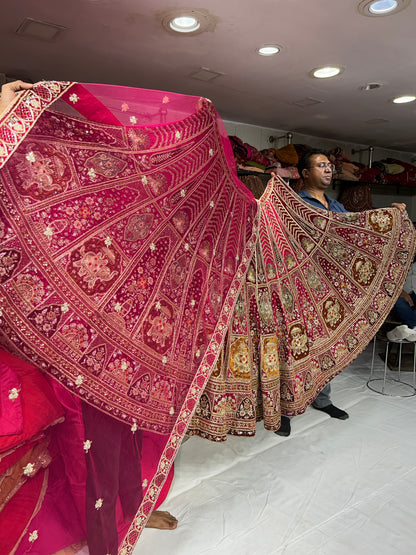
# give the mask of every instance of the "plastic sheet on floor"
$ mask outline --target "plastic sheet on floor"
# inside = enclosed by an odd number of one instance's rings
[[[332,382],[332,402],[349,412],[350,418],[344,421],[332,419],[322,412],[309,408],[306,413],[291,420],[292,432],[287,439],[266,431],[260,422],[255,438],[229,437],[225,443],[217,444],[193,437],[184,443],[176,460],[174,482],[162,509],[168,510],[179,519],[178,529],[171,531],[145,529],[134,551],[134,555],[352,555],[413,555],[416,551],[416,397],[400,398],[383,396],[368,389],[366,383],[370,370],[371,346],[354,363]],[[382,372],[383,363],[376,360],[377,372]],[[402,379],[410,381],[411,373],[402,373]]]

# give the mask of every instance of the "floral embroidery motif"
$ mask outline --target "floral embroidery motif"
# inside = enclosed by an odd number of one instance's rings
[[[282,304],[284,309],[289,312],[293,312],[294,306],[294,299],[292,294],[288,288],[284,285],[282,288]]]
[[[163,348],[168,345],[168,340],[172,337],[173,330],[172,313],[168,306],[162,305],[159,313],[150,317],[149,320],[149,325],[145,335],[154,343],[157,348]]]
[[[276,270],[273,264],[269,263],[268,263],[266,267],[266,272],[268,280],[272,280],[276,278],[277,277]]]
[[[240,404],[236,415],[238,419],[248,420],[254,418],[255,413],[254,408],[252,401],[248,398],[245,398]]]
[[[106,362],[107,350],[105,345],[98,345],[92,349],[82,357],[80,361],[81,365],[85,367],[88,371],[95,375],[99,375],[102,371]]]
[[[36,157],[34,153],[31,151],[26,154],[26,160],[33,163],[36,161]]]
[[[131,144],[134,150],[140,150],[147,149],[150,145],[150,138],[148,134],[144,130],[140,129],[134,129],[130,128],[128,131],[128,137]]]
[[[322,359],[321,366],[321,368],[323,371],[327,371],[331,369],[335,365],[335,361],[328,355],[324,355]]]
[[[251,366],[250,361],[250,354],[246,338],[238,338],[231,346],[231,350],[230,363],[229,370],[233,377],[238,378],[249,379],[250,377]]]
[[[352,335],[351,334],[347,334],[345,340],[349,351],[352,351],[357,347],[358,343],[358,339]]]
[[[344,310],[342,306],[336,298],[330,298],[324,302],[323,309],[323,314],[324,320],[328,326],[332,329],[336,329],[343,319],[344,314]]]
[[[35,542],[38,538],[38,530],[34,530],[29,534],[28,541],[31,543]]]
[[[103,504],[103,500],[102,498],[98,498],[95,503],[95,509],[99,510],[102,506]]]
[[[285,261],[287,268],[289,271],[297,266],[296,260],[293,255],[289,254],[285,256]]]
[[[369,221],[374,230],[381,233],[386,233],[392,230],[393,223],[393,219],[392,215],[388,212],[383,210],[374,211],[370,212]]]
[[[18,192],[25,197],[29,197],[35,200],[43,200],[51,197],[66,190],[72,176],[67,157],[59,149],[43,144],[33,143],[28,146],[28,150],[23,151],[22,147],[16,152],[13,162],[18,173],[18,178],[16,185]]]
[[[190,220],[189,216],[186,211],[182,210],[180,210],[173,216],[172,220],[175,227],[179,232],[179,233],[184,234],[187,230],[188,229],[190,224]]]
[[[62,317],[62,313],[60,305],[50,305],[33,311],[26,317],[37,329],[40,332],[47,337],[52,337],[56,330],[60,322]]]
[[[93,239],[83,244],[80,249],[72,253],[70,263],[68,267],[68,272],[74,280],[86,293],[91,295],[97,292],[104,292],[113,282],[119,274],[118,266],[120,258],[116,251],[106,246],[103,240]]]
[[[355,260],[352,268],[353,274],[354,279],[359,283],[367,286],[371,284],[376,274],[377,268],[375,263],[369,259],[360,257]]]
[[[262,368],[265,374],[268,378],[279,375],[279,365],[278,348],[277,337],[269,337],[263,339],[262,346],[263,350],[262,357],[263,363]]]
[[[92,177],[90,174],[91,169],[93,171],[93,175],[97,174],[109,179],[113,178],[120,174],[127,167],[127,162],[124,161],[110,154],[105,152],[101,152],[96,154],[90,158],[86,161],[85,165],[88,170],[88,174]]]
[[[127,240],[132,242],[143,239],[149,235],[154,219],[153,214],[149,213],[140,214],[131,216],[128,222],[124,231],[124,238]]]
[[[318,229],[323,230],[326,228],[327,222],[326,218],[324,218],[320,216],[317,216],[312,219],[312,220],[314,224]]]
[[[19,396],[19,394],[21,390],[16,388],[12,388],[9,392],[8,398],[12,401],[16,400]]]
[[[24,467],[23,468],[23,474],[26,476],[31,477],[35,472],[35,467],[33,463],[29,463]]]
[[[306,276],[307,280],[307,281],[310,287],[314,290],[318,292],[324,290],[324,285],[321,279],[318,274],[314,271],[308,268]]]
[[[151,383],[151,379],[149,374],[145,373],[138,378],[136,380],[131,387],[129,391],[129,396],[143,403],[147,403],[150,397]],[[136,427],[137,430],[137,424]]]
[[[210,420],[211,418],[211,408],[209,399],[207,395],[206,394],[202,394],[196,408],[195,413],[197,417],[201,417],[205,419]]]
[[[83,448],[86,454],[87,453],[88,453],[91,448],[92,444],[92,441],[90,440],[85,440],[83,444]]]
[[[315,245],[315,242],[310,239],[311,238],[303,237],[301,240],[301,244],[303,249],[308,253],[310,253],[313,249]]]
[[[70,103],[71,101],[74,105],[75,104],[77,103],[79,99],[78,95],[77,95],[74,93],[69,96]]]
[[[10,249],[0,250],[0,283],[4,283],[6,281],[12,276],[18,265],[20,261],[21,257],[20,252]]]
[[[295,324],[290,328],[289,333],[289,339],[290,349],[295,360],[297,360],[306,357],[309,351],[308,342],[308,338],[302,325],[300,324]]]

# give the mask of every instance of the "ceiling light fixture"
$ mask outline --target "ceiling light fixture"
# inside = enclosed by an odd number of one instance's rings
[[[156,13],[156,18],[159,20],[166,31],[173,35],[192,36],[208,31],[214,32],[218,18],[210,14],[208,10],[201,8],[196,9],[192,8],[173,8],[171,9]]]
[[[376,15],[384,15],[393,11],[397,8],[398,4],[397,0],[378,0],[373,2],[369,6],[369,11]]]
[[[344,71],[344,68],[342,68],[338,66],[323,66],[325,67],[316,68],[312,70],[311,69],[310,75],[313,77],[321,79],[329,78],[338,75]]]
[[[358,10],[362,15],[372,17],[377,17],[390,15],[395,14],[406,8],[410,4],[410,0],[363,0],[359,3]]]
[[[396,97],[391,101],[396,104],[402,104],[412,102],[416,100],[416,96],[412,95],[402,95],[404,96]]]
[[[261,47],[257,51],[259,55],[266,56],[271,56],[276,54],[280,52],[281,48],[279,46],[275,45],[265,45]]]
[[[185,16],[179,16],[181,17],[176,17],[169,22],[169,25],[171,29],[177,32],[184,33],[188,33],[197,31],[200,27],[200,22],[195,17]]]

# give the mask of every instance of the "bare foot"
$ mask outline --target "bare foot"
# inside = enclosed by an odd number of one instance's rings
[[[165,511],[153,510],[146,524],[146,527],[151,528],[172,530],[176,528],[178,523],[178,520],[168,512]]]

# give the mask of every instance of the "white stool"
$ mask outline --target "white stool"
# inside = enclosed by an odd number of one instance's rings
[[[409,342],[405,340],[389,340],[387,337],[376,334],[373,341],[373,350],[370,376],[367,382],[367,387],[377,393],[394,397],[410,397],[416,395],[416,342]],[[401,380],[402,344],[413,345],[413,385]],[[377,339],[384,341],[386,345],[384,367],[384,374],[383,378],[373,378],[373,372]],[[397,379],[387,375],[388,367],[388,356],[390,343],[394,343],[399,344],[398,362]]]

